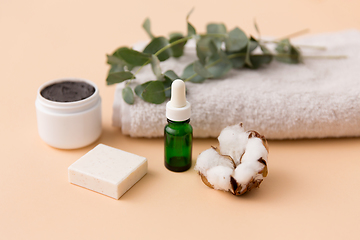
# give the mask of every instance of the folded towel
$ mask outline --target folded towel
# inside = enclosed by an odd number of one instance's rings
[[[301,44],[321,46],[326,47],[326,51],[314,50],[303,51],[304,55],[346,55],[347,59],[305,59],[303,64],[285,64],[274,61],[268,65],[256,70],[249,69],[231,70],[223,79],[215,80],[207,80],[200,84],[187,82],[187,99],[192,105],[191,124],[194,130],[194,137],[217,137],[222,129],[227,126],[242,122],[246,129],[255,129],[269,139],[315,138],[332,137],[360,136],[360,32],[356,30],[348,30],[340,32],[315,35],[293,40],[294,44]],[[117,84],[113,107],[113,125],[122,128],[122,132],[133,137],[156,137],[163,136],[163,129],[166,123],[165,108],[166,103],[158,105],[147,103],[136,97],[134,105],[129,105],[124,102],[121,93],[124,83]],[[185,54],[178,59],[172,58],[161,63],[162,71],[173,70],[180,75],[187,64],[196,59],[195,43],[188,43],[185,48]],[[136,77],[134,83],[138,84],[155,79],[150,66],[146,66]],[[145,44],[138,44],[137,49],[141,48]]]

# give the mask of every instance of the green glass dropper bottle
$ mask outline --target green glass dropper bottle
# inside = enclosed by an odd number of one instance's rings
[[[187,170],[191,167],[192,145],[193,131],[191,125],[189,124],[191,112],[191,104],[186,101],[185,88],[185,83],[179,79],[174,81],[173,82],[171,88],[171,99],[166,106],[166,115],[168,123],[165,127],[164,132],[165,168],[175,172],[182,172]]]

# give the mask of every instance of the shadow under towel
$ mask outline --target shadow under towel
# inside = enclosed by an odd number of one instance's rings
[[[256,70],[247,69],[231,70],[223,79],[215,80],[207,80],[200,84],[187,82],[187,99],[192,105],[191,124],[194,130],[194,137],[217,137],[222,129],[227,126],[242,122],[246,129],[255,129],[269,139],[315,138],[360,136],[360,33],[357,29],[339,32],[315,35],[293,40],[293,44],[302,44],[327,47],[325,51],[317,50],[302,51],[304,55],[347,55],[345,59],[305,59],[303,64],[287,64],[274,61],[268,65]],[[162,137],[166,122],[165,109],[166,102],[159,105],[147,103],[136,97],[134,105],[127,105],[122,98],[123,82],[116,87],[113,109],[113,125],[122,128],[122,132],[133,137]],[[184,68],[196,59],[195,42],[190,42],[185,46],[185,55],[177,59],[173,58],[161,63],[163,72],[172,69],[180,76]],[[137,84],[156,79],[149,66],[146,66],[136,77],[132,84]],[[141,49],[145,44],[137,44],[134,49]]]

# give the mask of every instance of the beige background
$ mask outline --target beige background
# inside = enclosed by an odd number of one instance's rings
[[[0,180],[0,239],[233,239],[358,239],[360,216],[360,173],[360,138],[314,140],[270,141],[269,175],[258,189],[242,197],[235,197],[230,194],[209,189],[201,181],[195,171],[191,170],[181,174],[168,171],[163,167],[163,139],[133,139],[122,135],[120,130],[111,126],[112,103],[115,86],[105,86],[107,70],[105,55],[120,46],[148,38],[141,27],[144,17],[151,17],[154,35],[165,35],[172,31],[185,31],[185,16],[191,8],[196,7],[190,21],[202,33],[207,22],[224,22],[229,28],[239,26],[249,33],[255,33],[252,22],[255,17],[263,34],[279,37],[308,27],[314,33],[354,28],[360,29],[360,0],[302,0],[202,1],[198,0],[164,1],[120,1],[38,0],[24,1],[0,0],[0,75],[2,84],[0,90],[1,109],[0,142],[1,149]],[[103,134],[97,142],[85,148],[68,151],[55,149],[45,144],[37,134],[35,110],[34,104],[37,88],[46,81],[61,77],[81,77],[94,81],[99,87],[103,102]],[[118,201],[68,183],[66,168],[98,143],[102,143],[147,157],[149,161],[149,173]],[[215,139],[194,139],[193,159],[202,151],[217,143]]]

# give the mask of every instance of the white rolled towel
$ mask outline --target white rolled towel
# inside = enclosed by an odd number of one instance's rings
[[[232,70],[222,79],[211,79],[199,84],[187,82],[187,99],[192,105],[191,124],[194,130],[194,137],[217,137],[222,129],[227,126],[242,122],[246,129],[255,129],[269,139],[284,139],[338,137],[360,136],[360,33],[357,29],[338,32],[321,34],[294,39],[293,43],[327,47],[325,51],[317,50],[303,51],[304,55],[347,55],[346,59],[305,59],[303,64],[287,64],[274,61],[268,65],[256,70],[248,69]],[[163,136],[163,129],[166,123],[165,108],[166,102],[159,105],[147,103],[136,97],[134,105],[127,105],[122,98],[122,90],[124,82],[116,86],[113,108],[113,125],[121,128],[123,133],[135,137],[158,137]],[[194,43],[188,43],[185,48],[185,55],[177,59],[171,58],[161,63],[162,71],[173,70],[180,76],[185,66],[196,59],[196,53]],[[136,77],[134,84],[138,84],[155,79],[150,66],[146,66]],[[138,44],[134,48],[141,49],[145,44]]]

